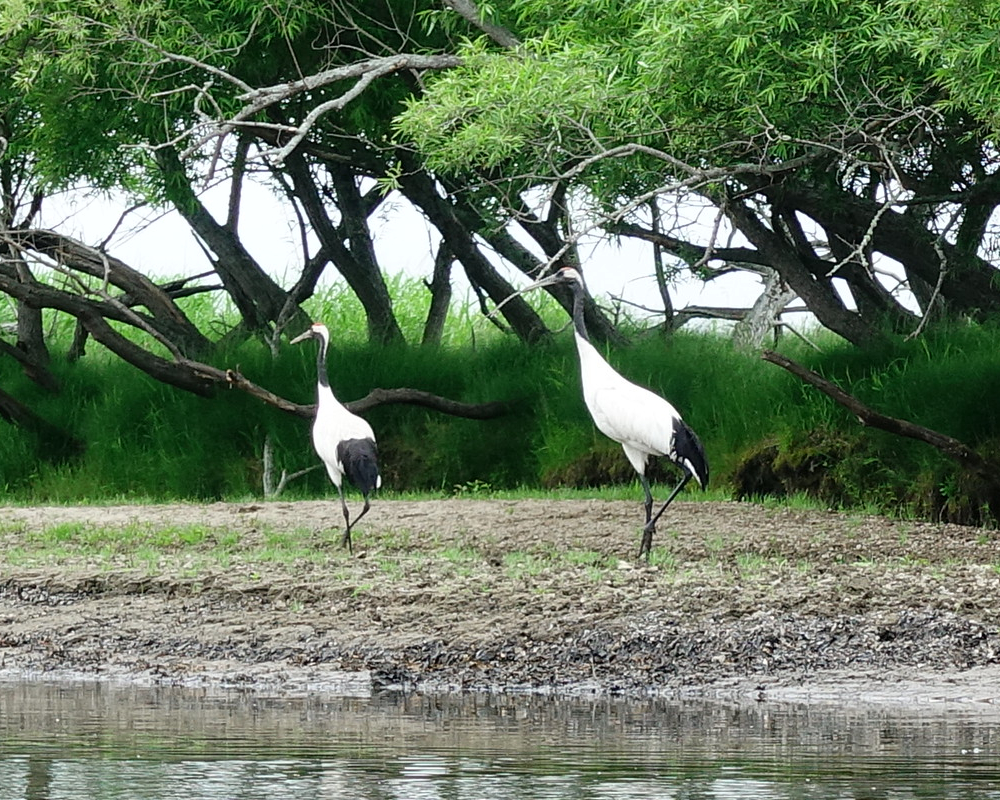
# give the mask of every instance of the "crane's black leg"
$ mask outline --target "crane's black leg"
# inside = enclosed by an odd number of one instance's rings
[[[644,474],[640,474],[640,481],[645,494],[644,504],[646,517],[645,522],[646,525],[650,524],[652,511],[653,499],[650,487],[648,480]]]
[[[368,497],[364,495],[364,505],[362,510],[356,517],[353,522],[348,522],[348,512],[346,504],[341,496],[343,505],[345,520],[347,523],[344,535],[342,539],[342,546],[346,545],[352,555],[353,553],[352,542],[350,534],[351,530],[370,509],[370,502]]]
[[[364,504],[363,508],[360,513],[356,516],[353,522],[349,525],[349,529],[347,533],[348,539],[349,540],[350,529],[354,527],[368,511],[370,507],[369,499],[366,495],[364,498]]]
[[[648,560],[648,549],[651,544],[652,533],[656,523],[651,521],[652,513],[653,498],[648,480],[644,474],[639,474],[640,480],[644,493],[645,523],[639,553],[637,558],[641,559],[645,552]]]
[[[343,515],[345,520],[345,529],[340,546],[346,546],[351,554],[353,555],[353,550],[350,533],[351,531],[351,525],[349,517],[349,512],[343,493],[342,488],[338,486],[338,490],[342,506]]]
[[[647,561],[649,560],[653,533],[654,533],[656,524],[666,509],[676,496],[686,485],[691,478],[691,474],[686,471],[684,476],[671,493],[663,505],[655,515],[650,520],[650,512],[647,510],[647,523],[643,530],[643,537],[638,557],[640,560],[644,554]]]
[[[658,511],[652,521],[654,526],[668,506],[676,496],[686,485],[692,477],[690,473],[685,473],[685,475],[674,489],[659,511]]]

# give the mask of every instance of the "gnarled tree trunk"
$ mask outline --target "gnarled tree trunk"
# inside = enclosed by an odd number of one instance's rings
[[[345,168],[333,164],[329,165],[337,190],[337,202],[341,217],[341,225],[334,225],[327,212],[309,165],[301,152],[295,150],[285,162],[293,184],[293,191],[305,211],[307,217],[329,260],[343,276],[365,309],[370,340],[387,344],[403,341],[403,335],[393,312],[391,299],[382,274],[375,259],[367,229],[367,214],[358,194],[356,180],[351,173],[342,172]]]

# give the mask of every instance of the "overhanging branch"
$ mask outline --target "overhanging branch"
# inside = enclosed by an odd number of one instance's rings
[[[872,427],[929,444],[960,464],[962,468],[974,474],[995,487],[1000,488],[1000,466],[984,458],[970,446],[954,438],[908,421],[888,416],[871,408],[818,374],[782,355],[766,349],[761,355],[764,360],[779,366],[825,394],[855,415],[862,425]]]
[[[403,53],[387,56],[370,58],[319,72],[299,79],[263,87],[246,89],[238,98],[245,105],[226,120],[214,119],[202,112],[203,126],[209,129],[204,135],[192,139],[189,145],[180,155],[181,160],[186,160],[215,138],[225,136],[245,126],[258,127],[273,124],[260,122],[260,114],[265,110],[299,95],[348,81],[350,85],[339,94],[314,105],[298,125],[280,125],[275,127],[282,144],[267,154],[280,165],[308,134],[317,121],[326,114],[340,110],[363,93],[377,78],[405,70],[436,70],[452,68],[462,63],[459,57],[447,54],[425,54]],[[172,54],[164,54],[169,58],[180,58]],[[197,64],[207,70],[209,65]]]
[[[511,403],[500,401],[475,404],[452,400],[417,389],[401,387],[392,389],[374,388],[365,397],[343,403],[353,413],[362,413],[383,405],[400,404],[417,405],[452,416],[482,420],[497,418],[511,411]],[[241,390],[274,407],[305,419],[312,419],[315,415],[315,405],[294,403],[248,380],[236,369],[221,370],[202,364],[193,364],[191,368],[197,368],[218,382]]]
[[[520,41],[515,35],[505,28],[494,24],[486,20],[475,3],[471,0],[443,0],[444,4],[456,12],[472,25],[482,31],[497,44],[508,49],[513,49],[519,45]]]

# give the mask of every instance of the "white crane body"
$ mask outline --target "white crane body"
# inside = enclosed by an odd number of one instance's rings
[[[673,450],[675,420],[680,419],[679,415],[670,403],[653,392],[623,378],[601,357],[592,344],[576,335],[576,343],[581,365],[581,378],[584,400],[596,426],[602,433],[621,444],[630,462],[637,472],[643,472],[649,456],[670,456]]]
[[[323,462],[334,485],[340,488],[344,474],[349,472],[344,465],[369,457],[375,459],[375,434],[367,421],[351,412],[336,399],[329,387],[320,386],[318,392],[317,414],[312,427],[312,441],[317,454]],[[376,470],[376,477],[372,488],[379,488],[382,481]]]
[[[329,335],[327,328],[320,323],[316,323],[304,333],[292,340],[293,344],[312,338],[320,340],[317,355],[317,407],[311,433],[313,445],[339,495],[346,528],[341,542],[352,552],[351,529],[370,509],[369,495],[383,484],[379,470],[375,434],[367,421],[351,412],[334,396],[327,377],[326,363]],[[362,511],[351,522],[343,491],[344,475],[363,494],[364,504]]]
[[[638,475],[644,490],[646,519],[639,555],[649,557],[656,522],[677,494],[692,477],[701,488],[707,488],[709,472],[704,450],[697,436],[668,401],[653,392],[625,379],[604,359],[590,341],[584,322],[583,303],[585,289],[582,278],[575,269],[563,268],[521,290],[518,294],[543,286],[559,283],[569,284],[573,291],[573,317],[584,401],[596,427],[609,438],[620,443],[626,456]],[[683,470],[683,477],[656,515],[652,514],[653,499],[645,472],[649,457],[666,457]]]

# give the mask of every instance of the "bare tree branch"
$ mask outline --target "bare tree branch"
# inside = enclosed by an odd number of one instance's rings
[[[512,404],[506,401],[495,401],[478,404],[467,403],[448,399],[421,390],[406,388],[383,389],[377,388],[372,390],[363,398],[343,404],[352,412],[360,413],[382,405],[393,404],[405,404],[416,405],[450,415],[471,419],[483,420],[496,418],[510,412]]]
[[[304,138],[319,119],[330,112],[341,110],[351,101],[357,98],[377,78],[404,70],[440,70],[457,66],[462,62],[459,57],[451,55],[398,54],[372,58],[309,75],[297,80],[258,88],[242,87],[246,90],[237,98],[246,104],[235,114],[224,120],[211,118],[203,113],[204,125],[208,130],[205,134],[192,140],[187,148],[179,154],[184,161],[214,139],[223,137],[242,127],[267,125],[256,118],[261,112],[300,94],[313,91],[344,81],[355,81],[338,96],[315,105],[297,125],[276,125],[283,134],[280,146],[261,154],[281,164]],[[172,54],[166,54],[168,58],[181,58]]]
[[[27,377],[50,392],[55,392],[59,390],[60,384],[58,380],[45,365],[40,363],[27,352],[0,339],[0,352],[18,361]]]
[[[0,419],[33,433],[46,444],[40,451],[43,457],[54,462],[83,451],[84,445],[81,440],[37,414],[27,406],[0,389]]]
[[[515,35],[505,28],[494,24],[484,19],[479,9],[472,0],[442,0],[443,4],[456,12],[472,25],[482,31],[500,46],[511,49],[516,48],[521,42]]]
[[[343,403],[351,412],[360,414],[382,405],[401,404],[417,405],[449,415],[481,420],[497,418],[511,411],[511,404],[502,400],[479,404],[466,403],[445,398],[420,390],[402,387],[389,389],[374,388],[365,397]],[[185,362],[192,368],[220,384],[239,389],[274,407],[305,419],[312,419],[315,415],[315,404],[299,404],[288,400],[248,380],[237,370],[231,369],[223,370],[194,362]]]

